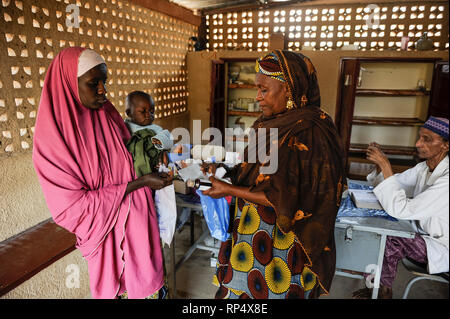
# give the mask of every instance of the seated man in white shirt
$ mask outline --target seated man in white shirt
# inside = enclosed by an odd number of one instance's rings
[[[417,153],[423,161],[402,173],[394,175],[389,160],[376,143],[371,143],[367,150],[367,159],[376,164],[378,168],[367,176],[367,180],[375,187],[374,192],[385,211],[390,215],[398,219],[410,220],[417,232],[414,239],[387,236],[385,251],[380,283],[379,298],[392,298],[392,285],[396,275],[397,265],[402,258],[408,257],[421,263],[427,264],[430,274],[449,271],[449,159],[448,155],[449,147],[449,120],[444,118],[430,117],[427,121],[419,130],[419,138],[416,143]],[[352,293],[354,298],[368,298],[371,294],[371,289],[365,288]]]

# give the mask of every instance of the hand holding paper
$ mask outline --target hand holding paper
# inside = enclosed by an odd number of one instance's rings
[[[209,196],[213,198],[220,198],[229,195],[230,193],[229,189],[230,185],[229,183],[222,181],[212,176],[208,178],[212,184],[211,188],[202,191],[203,194]]]

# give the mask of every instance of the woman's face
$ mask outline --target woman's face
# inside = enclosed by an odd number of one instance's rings
[[[107,78],[107,69],[106,64],[102,63],[91,69],[78,78],[78,86],[79,96],[81,101],[84,106],[90,109],[99,109],[107,100],[106,95],[107,91],[105,85]]]
[[[277,114],[285,110],[288,99],[288,95],[287,84],[257,72],[255,79],[255,83],[258,89],[256,99],[259,103],[260,108],[264,116],[268,117],[272,115]]]

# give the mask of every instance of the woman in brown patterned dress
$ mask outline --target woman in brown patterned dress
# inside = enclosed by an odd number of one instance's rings
[[[244,162],[230,170],[228,174],[233,185],[222,182],[211,177],[212,187],[203,194],[216,198],[229,195],[237,197],[231,234],[228,240],[222,243],[219,254],[216,274],[214,280],[219,287],[215,298],[316,298],[329,292],[336,263],[334,235],[334,226],[342,192],[346,182],[344,174],[343,149],[333,120],[320,108],[320,94],[315,70],[310,60],[301,54],[288,51],[275,51],[257,61],[255,83],[258,88],[257,98],[263,114],[252,124],[256,132],[262,128],[278,128],[278,140],[266,138],[266,150],[270,149],[270,142],[278,148],[278,168],[274,174],[262,174],[259,169],[267,162],[257,160],[255,164],[248,160],[258,142],[249,144],[245,151]]]

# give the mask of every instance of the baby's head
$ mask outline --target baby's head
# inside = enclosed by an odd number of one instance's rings
[[[133,123],[143,126],[150,125],[154,120],[155,104],[151,96],[145,92],[139,91],[132,91],[126,98],[126,113],[127,115]]]

